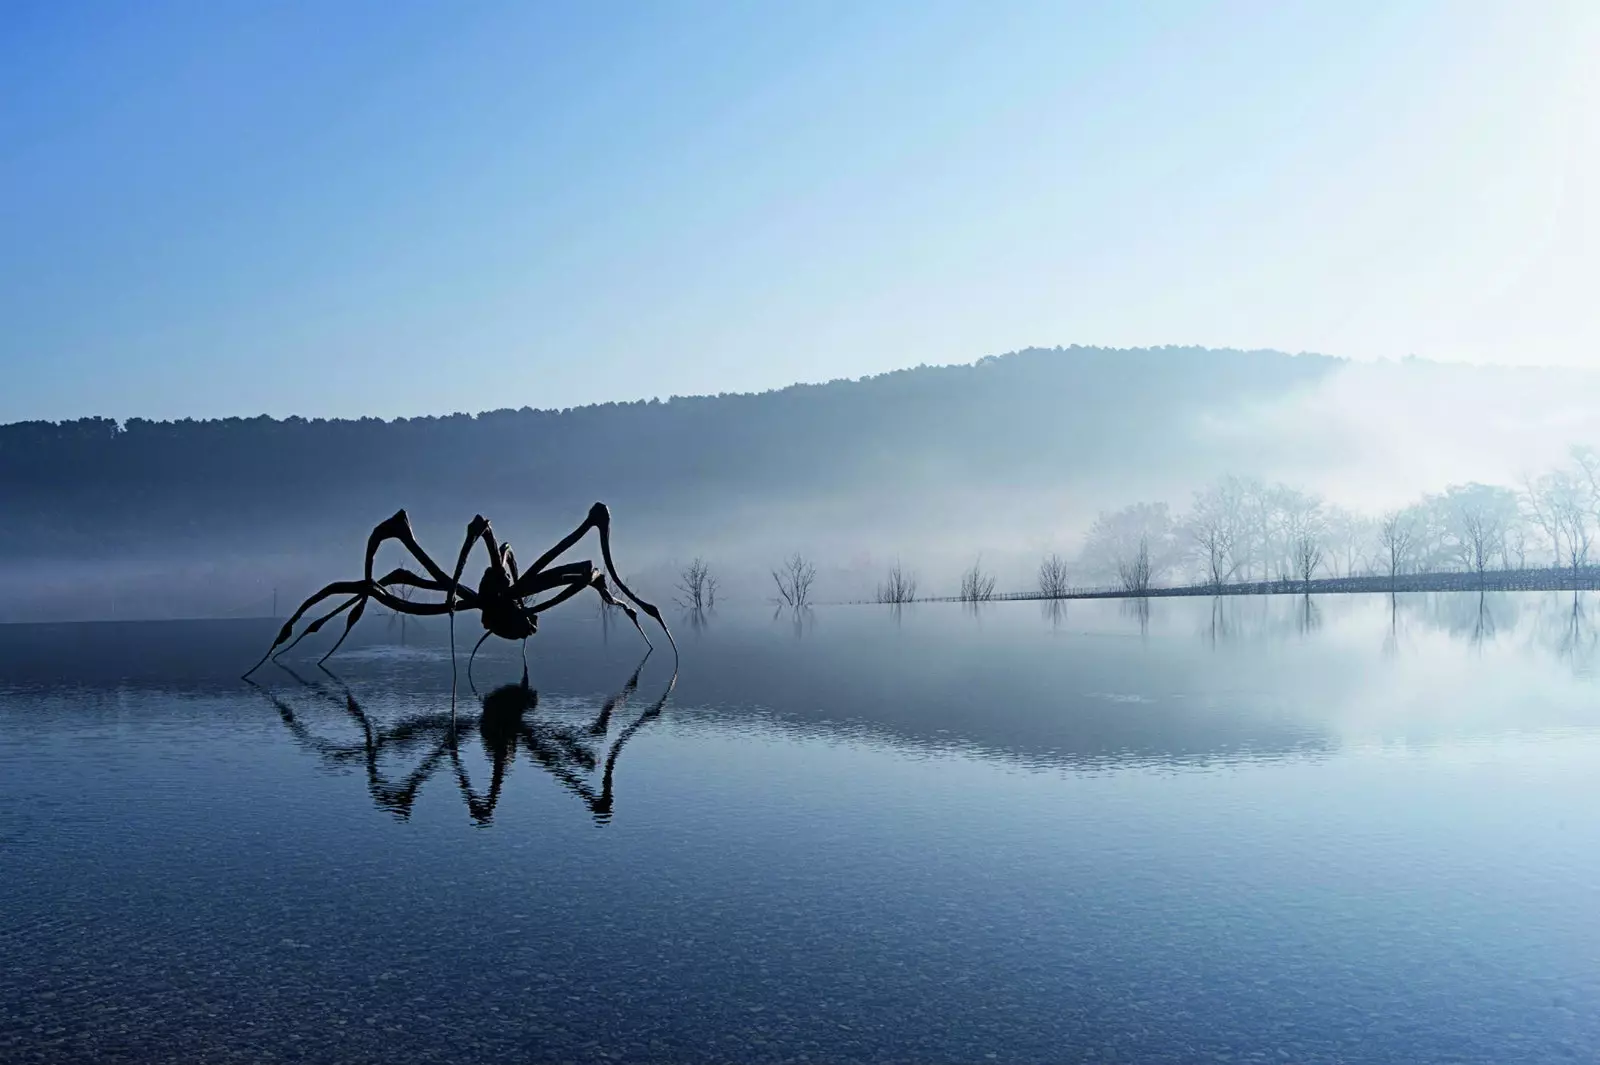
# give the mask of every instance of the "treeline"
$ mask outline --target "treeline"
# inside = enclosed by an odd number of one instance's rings
[[[875,602],[902,603],[921,598],[976,602],[1015,597],[1054,599],[1113,593],[1139,595],[1167,589],[1366,590],[1392,587],[1399,578],[1469,576],[1478,580],[1407,580],[1406,586],[1435,588],[1552,586],[1553,570],[1562,587],[1591,587],[1596,581],[1594,550],[1600,538],[1600,452],[1586,446],[1572,446],[1565,464],[1525,478],[1515,487],[1477,483],[1456,484],[1383,514],[1365,514],[1330,502],[1315,493],[1255,477],[1227,475],[1194,492],[1187,510],[1175,512],[1166,502],[1141,502],[1097,514],[1075,559],[1054,552],[1041,557],[1032,580],[998,590],[996,574],[984,568],[981,554],[948,586],[923,581],[916,570],[896,559],[877,588]]]
[[[1587,570],[1600,525],[1600,455],[1588,447],[1574,446],[1565,465],[1526,477],[1515,487],[1475,483],[1457,484],[1384,514],[1361,514],[1294,487],[1229,475],[1194,493],[1188,511],[1174,513],[1166,503],[1140,503],[1100,514],[1089,531],[1081,555],[1081,571],[1089,579],[1133,585],[1129,575],[1142,572],[1146,583],[1220,584],[1445,573],[1484,574],[1491,570],[1566,569],[1575,577]]]

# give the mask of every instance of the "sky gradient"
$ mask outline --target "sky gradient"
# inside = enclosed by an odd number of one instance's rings
[[[755,389],[977,357],[1031,345],[1206,345],[1515,363],[1600,364],[1600,75],[1600,4],[1589,2],[990,4],[928,2],[602,5],[510,3],[63,4],[22,0],[0,13],[0,421],[83,416],[404,415]]]

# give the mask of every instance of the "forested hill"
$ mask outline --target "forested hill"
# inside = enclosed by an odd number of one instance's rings
[[[730,394],[552,410],[523,409],[394,420],[233,419],[166,422],[96,418],[64,423],[30,422],[0,426],[0,558],[97,557],[227,542],[236,550],[294,535],[304,545],[349,542],[352,524],[365,528],[403,504],[458,524],[475,512],[496,515],[553,512],[576,517],[596,497],[656,518],[828,499],[881,507],[976,486],[991,492],[1117,478],[1128,470],[1186,465],[1199,420],[1314,383],[1341,365],[1330,357],[1183,348],[1116,350],[1077,348],[1026,350],[962,366],[928,367],[757,394]],[[1214,454],[1202,474],[1248,457]]]

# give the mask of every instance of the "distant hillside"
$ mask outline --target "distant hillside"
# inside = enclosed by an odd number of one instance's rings
[[[1197,416],[1247,399],[1273,397],[1327,374],[1340,363],[1326,357],[1180,348],[1129,350],[1032,349],[961,366],[928,367],[757,394],[728,394],[549,411],[529,409],[399,420],[241,419],[165,422],[105,419],[0,425],[0,554],[15,555],[109,554],[160,545],[274,541],[296,529],[313,540],[352,521],[369,525],[403,503],[466,518],[474,513],[580,512],[597,497],[637,514],[659,515],[848,495],[889,504],[966,485],[1019,488],[1168,463]]]

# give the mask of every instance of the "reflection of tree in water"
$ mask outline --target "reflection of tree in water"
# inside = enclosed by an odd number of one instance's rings
[[[1583,593],[1573,591],[1569,598],[1562,594],[1554,594],[1541,601],[1530,640],[1562,661],[1569,664],[1575,673],[1586,675],[1593,671],[1600,638]]]
[[[1321,609],[1310,594],[1306,594],[1301,597],[1301,601],[1297,608],[1295,617],[1297,630],[1301,636],[1307,636],[1321,628],[1322,620]]]
[[[1228,643],[1231,637],[1229,612],[1224,602],[1224,597],[1216,596],[1211,599],[1210,617],[1208,633],[1209,637],[1209,642],[1214,649],[1219,643]]]
[[[1066,604],[1064,600],[1056,598],[1040,600],[1041,617],[1051,622],[1052,631],[1058,631],[1066,617]]]
[[[1571,663],[1576,671],[1588,674],[1592,669],[1597,643],[1597,635],[1579,592],[1574,591],[1570,607],[1565,613],[1565,623],[1561,628],[1561,634],[1555,645],[1558,657]]]
[[[1389,619],[1382,646],[1382,653],[1385,658],[1393,658],[1399,654],[1399,612],[1397,599],[1395,594],[1391,592],[1387,598]]]
[[[1477,612],[1471,635],[1471,642],[1474,647],[1481,649],[1482,644],[1487,640],[1492,642],[1496,633],[1496,623],[1486,593],[1480,591],[1478,598]]]
[[[1429,628],[1444,632],[1475,647],[1494,641],[1501,628],[1508,627],[1515,628],[1519,621],[1523,602],[1519,594],[1502,592],[1412,594],[1397,599],[1399,610]]]
[[[1592,669],[1600,644],[1584,593],[1417,593],[1389,597],[1389,629],[1384,641],[1385,654],[1394,654],[1408,622],[1420,624],[1477,650],[1506,637],[1570,663],[1575,671],[1585,674]]]
[[[799,639],[815,627],[815,616],[811,607],[807,606],[793,607],[780,603],[775,610],[772,620],[777,621],[786,616],[790,619],[794,638]]]
[[[1132,617],[1138,626],[1141,638],[1148,638],[1151,613],[1151,603],[1147,597],[1140,596],[1120,601],[1120,612],[1126,616]]]
[[[1320,625],[1321,615],[1313,597],[1300,597],[1255,595],[1239,596],[1212,596],[1209,618],[1204,625],[1202,636],[1213,646],[1231,643],[1285,638],[1296,633],[1304,634]]]
[[[438,711],[412,715],[386,726],[374,721],[341,679],[324,670],[340,687],[338,693],[289,671],[303,686],[341,707],[362,735],[355,743],[330,741],[313,733],[284,699],[262,688],[295,738],[333,764],[365,766],[369,791],[376,804],[403,819],[409,819],[418,791],[437,772],[449,764],[473,821],[490,824],[506,776],[519,754],[552,775],[585,803],[598,823],[611,819],[614,769],[624,744],[643,726],[658,717],[677,681],[676,671],[658,699],[606,744],[614,716],[636,694],[643,660],[621,690],[605,701],[597,716],[585,726],[535,717],[539,695],[529,684],[525,669],[521,682],[501,686],[481,697],[481,713],[474,715]],[[481,794],[474,788],[461,752],[475,731],[491,767],[487,790]],[[382,762],[390,758],[413,760],[411,769],[395,779],[383,773]],[[589,777],[597,768],[602,771],[598,789]]]

